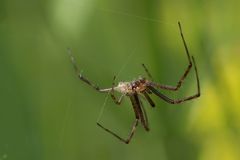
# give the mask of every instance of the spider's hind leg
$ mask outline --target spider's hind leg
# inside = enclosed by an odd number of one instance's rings
[[[178,22],[178,23],[180,34],[184,47],[188,60],[188,64],[189,63],[187,68],[186,68],[184,73],[180,78],[177,83],[176,86],[167,85],[163,85],[158,83],[153,82],[149,82],[152,83],[150,84],[158,88],[163,89],[169,90],[176,91],[182,86],[182,84],[190,71],[192,67],[192,62],[189,52],[184,36],[182,30],[180,22]]]
[[[200,85],[198,73],[194,58],[193,56],[192,58],[193,62],[195,71],[195,74],[197,82],[197,93],[196,93],[193,95],[185,97],[181,99],[173,99],[168,97],[161,93],[156,89],[155,89],[153,85],[148,86],[149,89],[156,95],[160,98],[169,103],[173,104],[177,104],[190,100],[200,97],[201,92],[200,91]]]

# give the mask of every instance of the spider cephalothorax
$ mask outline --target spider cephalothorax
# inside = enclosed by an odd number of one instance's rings
[[[139,79],[131,81],[132,82],[119,82],[117,86],[112,88],[112,90],[114,90],[121,93],[122,94],[124,94],[128,96],[134,94],[136,91],[136,93],[140,93],[144,91],[145,89],[146,91],[146,82],[147,82],[145,78],[139,78]]]
[[[149,95],[150,92],[162,99],[168,103],[173,104],[178,104],[190,100],[194,99],[200,96],[200,87],[198,74],[194,58],[190,56],[181,28],[180,22],[178,22],[180,33],[188,60],[189,64],[182,76],[179,80],[176,86],[164,85],[154,82],[153,83],[152,77],[145,65],[143,63],[143,67],[148,76],[150,80],[145,79],[140,77],[136,80],[129,82],[119,82],[116,87],[114,81],[111,88],[101,89],[92,83],[80,73],[74,58],[69,50],[69,54],[75,70],[78,75],[79,79],[92,87],[96,90],[100,92],[106,93],[110,93],[113,100],[116,104],[120,105],[124,96],[128,96],[132,104],[135,115],[135,120],[129,135],[127,139],[122,138],[115,133],[101,125],[98,121],[97,125],[117,138],[123,142],[129,143],[131,139],[135,132],[135,131],[139,121],[147,132],[149,128],[147,116],[143,107],[143,103],[141,102],[140,95],[146,99],[153,108],[155,104]],[[179,99],[173,99],[161,93],[158,89],[163,89],[173,91],[177,91],[181,86],[184,80],[188,74],[193,65],[194,67],[197,84],[197,93],[191,96],[189,96]],[[122,95],[117,99],[114,93],[116,91]],[[115,76],[114,79],[115,81]]]

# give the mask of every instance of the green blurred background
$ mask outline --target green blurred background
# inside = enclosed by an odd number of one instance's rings
[[[44,0],[40,1],[26,0],[1,0],[0,5],[0,149],[0,160],[10,159],[27,160],[62,160],[89,159],[118,160],[122,159],[141,160],[150,159],[173,160],[240,160],[240,86],[239,82],[240,78],[240,1],[236,0],[207,1],[193,0],[170,1],[164,0],[151,0],[147,1],[131,0]],[[107,87],[111,86],[113,76],[117,74],[117,81],[130,81],[145,73],[140,64],[145,62],[156,81],[164,84],[175,85],[187,66],[187,61],[177,24],[180,19],[184,34],[191,54],[195,57],[199,72],[202,94],[200,98],[180,105],[170,105],[155,97],[153,99],[157,105],[154,109],[145,104],[152,130],[145,132],[140,125],[129,146],[124,144],[95,125],[102,107],[105,107],[100,122],[123,137],[127,137],[134,117],[130,102],[127,98],[121,106],[116,106],[110,98],[104,105],[106,94],[100,94],[77,79],[67,53],[67,48],[70,47],[83,74],[101,87]],[[192,71],[180,91],[176,93],[163,92],[171,97],[178,98],[196,93],[196,80]]]

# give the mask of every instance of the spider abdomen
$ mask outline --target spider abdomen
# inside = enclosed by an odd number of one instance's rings
[[[142,92],[146,90],[146,80],[144,79],[139,79],[134,81],[133,82],[132,80],[131,85],[133,92],[137,92],[138,93]]]

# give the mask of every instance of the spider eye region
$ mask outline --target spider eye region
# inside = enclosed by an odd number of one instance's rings
[[[132,90],[131,86],[129,82],[120,82],[119,81],[118,86],[117,85],[114,89],[119,92],[124,94],[128,94],[132,92]]]

